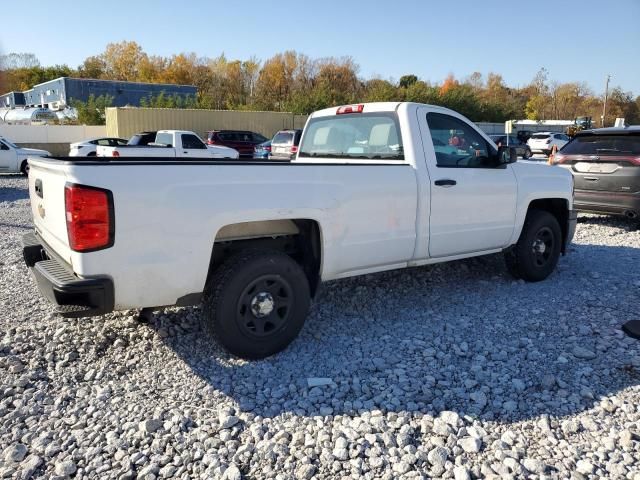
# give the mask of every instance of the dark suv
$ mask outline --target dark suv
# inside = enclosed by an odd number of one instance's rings
[[[518,156],[521,156],[525,159],[529,159],[532,155],[531,150],[528,145],[517,137],[512,135],[509,135],[508,145],[515,148]],[[490,135],[491,139],[493,140],[496,145],[507,146],[507,135]]]
[[[580,132],[555,155],[552,162],[571,170],[575,183],[575,205],[578,210],[600,213],[624,215],[630,218],[637,218],[640,214],[640,126],[632,127],[594,129]]]
[[[232,148],[238,151],[241,157],[252,157],[253,155],[255,146],[268,140],[268,139],[261,134],[249,131],[233,130],[215,130],[207,132],[207,143],[211,145],[220,145]]]

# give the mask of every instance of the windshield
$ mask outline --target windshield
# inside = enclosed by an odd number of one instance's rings
[[[309,121],[300,148],[299,157],[321,157],[367,159],[404,159],[403,148],[396,115],[392,113],[353,114],[348,114],[314,118]]]
[[[640,155],[640,135],[590,135],[588,136],[578,136],[561,150],[563,154],[581,155],[596,155],[600,156],[613,155]]]
[[[20,148],[19,147],[15,145],[15,144],[8,140],[4,138],[2,140],[3,144],[4,143],[8,146],[12,147],[16,149]]]

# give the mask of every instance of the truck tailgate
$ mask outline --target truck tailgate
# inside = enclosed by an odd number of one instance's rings
[[[32,215],[36,231],[42,240],[67,262],[71,264],[71,251],[69,247],[66,225],[65,200],[65,185],[67,181],[63,165],[31,158],[30,162],[29,183],[29,192],[31,203]]]

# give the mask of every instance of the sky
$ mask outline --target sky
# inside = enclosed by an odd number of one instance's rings
[[[549,72],[549,79],[561,82],[585,81],[597,95],[604,93],[606,74],[612,74],[610,87],[619,86],[640,96],[640,0],[532,0],[528,1],[480,0],[333,0],[284,2],[248,0],[230,1],[111,0],[107,2],[56,1],[30,0],[27,18],[21,8],[5,8],[0,36],[0,53],[21,52],[35,53],[42,65],[65,64],[75,68],[87,57],[101,53],[108,43],[126,40],[138,42],[147,54],[167,56],[183,52],[194,52],[199,56],[215,57],[224,53],[228,59],[244,60],[254,55],[263,60],[286,50],[295,50],[314,58],[351,55],[360,67],[359,76],[398,80],[403,74],[414,74],[425,81],[440,82],[450,74],[462,79],[475,71],[500,73],[509,86],[517,87],[529,84],[539,69],[544,66]],[[24,25],[24,19],[41,19],[36,24]]]

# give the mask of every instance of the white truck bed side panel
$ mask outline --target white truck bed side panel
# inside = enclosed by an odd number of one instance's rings
[[[386,265],[409,262],[414,253],[417,200],[415,170],[409,165],[301,165],[245,166],[219,165],[98,165],[70,167],[70,180],[89,185],[94,184],[112,190],[115,204],[115,245],[109,249],[85,254],[72,254],[75,273],[86,276],[110,272],[114,278],[116,309],[174,304],[181,295],[203,291],[216,232],[226,225],[249,221],[304,218],[317,221],[320,225],[323,247],[321,272],[323,280],[346,276],[349,272],[367,268],[383,270]]]

